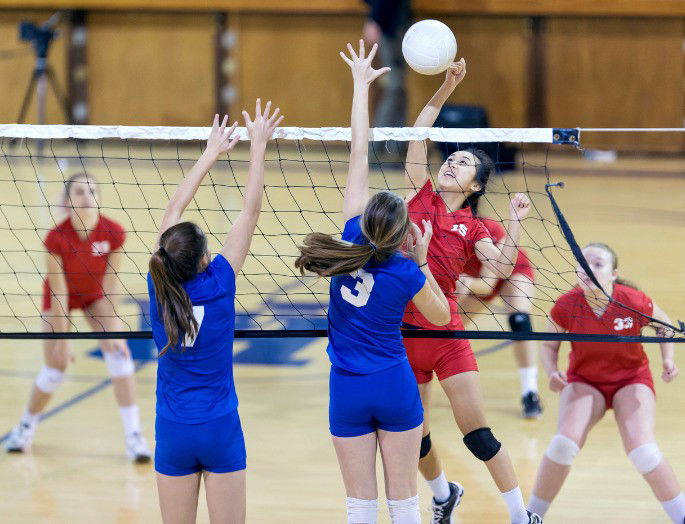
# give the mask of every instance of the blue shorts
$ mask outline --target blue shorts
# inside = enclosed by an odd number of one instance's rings
[[[329,425],[331,434],[338,437],[354,437],[374,432],[378,429],[395,432],[410,430],[422,424],[423,420],[423,410],[416,380],[407,360],[397,365],[371,374],[355,374],[332,365],[330,377]]]
[[[162,474],[172,476],[182,476],[204,471],[216,473],[226,473],[246,469],[246,449],[238,411],[234,410],[227,415],[200,424],[187,424],[176,422],[157,416],[155,424],[155,470]]]

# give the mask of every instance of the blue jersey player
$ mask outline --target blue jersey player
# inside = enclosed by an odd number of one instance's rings
[[[295,267],[325,276],[332,276],[328,317],[329,355],[331,361],[329,419],[331,432],[346,490],[348,523],[375,523],[377,511],[376,448],[380,445],[385,473],[387,498],[392,523],[399,524],[420,522],[416,478],[423,419],[423,412],[417,386],[403,346],[400,326],[406,304],[411,300],[432,323],[443,326],[450,320],[449,303],[427,267],[426,254],[432,231],[430,222],[424,221],[424,234],[410,221],[406,204],[400,196],[385,190],[369,198],[368,175],[368,86],[389,68],[374,70],[371,65],[377,46],[365,57],[364,44],[361,40],[358,55],[348,43],[350,57],[340,54],[352,70],[354,85],[351,152],[343,208],[345,225],[341,241],[321,233],[312,233],[306,237]],[[413,260],[402,255],[399,250],[406,244],[413,255]]]
[[[244,263],[261,208],[264,183],[264,164],[266,143],[281,120],[278,108],[270,115],[270,101],[263,112],[257,99],[254,121],[243,111],[250,139],[250,162],[243,209],[232,224],[220,253],[211,261],[205,235],[198,226],[190,222],[180,222],[182,214],[194,196],[204,177],[220,155],[233,148],[239,137],[231,138],[237,124],[226,130],[227,116],[221,124],[217,114],[204,153],[181,183],[167,205],[150,265],[148,280],[153,337],[159,352],[157,382],[155,467],[163,522],[195,522],[201,473],[204,478],[210,520],[224,523],[239,524],[245,521],[245,479],[246,455],[243,434],[237,410],[238,403],[232,373],[232,351],[235,316],[234,305],[236,276]]]

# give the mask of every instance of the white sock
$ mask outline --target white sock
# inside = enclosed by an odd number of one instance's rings
[[[34,431],[40,419],[40,413],[34,414],[30,413],[27,408],[23,413],[20,423],[29,426]]]
[[[120,414],[124,428],[125,435],[129,436],[134,433],[141,433],[139,410],[138,406],[135,404],[130,405],[119,408]]]
[[[540,517],[544,517],[549,508],[551,504],[551,501],[547,501],[542,499],[532,494],[529,500],[528,507],[528,511],[538,514]]]
[[[519,368],[519,372],[521,385],[522,396],[524,396],[529,392],[538,392],[538,368],[535,366],[531,366],[529,367],[525,367]]]
[[[507,492],[500,493],[507,505],[509,511],[512,524],[527,524],[529,520],[523,500],[521,489],[519,486]]]
[[[685,523],[685,497],[682,491],[674,498],[670,500],[661,502],[662,506],[671,519],[673,523],[680,524]]]
[[[377,517],[377,499],[369,500],[347,497],[346,501],[347,511],[347,520],[348,524],[375,524]]]
[[[388,507],[392,524],[420,524],[421,521],[418,494],[414,496],[403,500],[387,500]]]
[[[450,487],[443,470],[439,476],[432,480],[428,480],[427,482],[431,490],[432,490],[433,496],[436,502],[439,503],[445,502],[450,496]]]

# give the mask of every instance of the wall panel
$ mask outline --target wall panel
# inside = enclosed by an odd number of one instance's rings
[[[555,126],[608,127],[682,127],[685,113],[683,102],[683,37],[683,21],[676,19],[565,19],[553,18],[548,21],[548,69],[547,84],[549,124]],[[683,141],[676,135],[640,134],[604,134],[592,136],[594,146],[653,149],[682,149]]]
[[[88,47],[89,91],[92,124],[167,125],[208,125],[215,109],[214,56],[214,26],[212,14],[146,14],[90,13],[88,17],[89,31]]]

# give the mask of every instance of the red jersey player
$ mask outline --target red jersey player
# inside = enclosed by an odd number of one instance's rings
[[[608,409],[613,409],[627,455],[636,468],[644,477],[674,523],[681,524],[685,521],[685,499],[673,471],[656,444],[654,431],[655,405],[654,385],[646,355],[640,343],[618,343],[572,342],[568,370],[564,373],[558,369],[559,341],[548,341],[543,344],[541,355],[544,367],[550,378],[550,389],[560,393],[559,419],[556,432],[541,462],[529,508],[543,516],[561,488],[574,458],[585,442],[589,431],[603,416]],[[578,287],[560,297],[550,311],[549,331],[616,335],[640,335],[642,328],[650,324],[650,317],[669,324],[669,318],[647,295],[618,279],[616,253],[605,244],[593,243],[584,248],[583,253],[598,282],[615,301],[610,301],[591,281],[582,269],[578,269]],[[673,343],[660,343],[663,362],[662,380],[670,383],[679,373],[673,359]],[[670,330],[655,323],[656,333],[664,337]],[[629,306],[640,314],[620,306],[616,302]]]
[[[122,258],[122,246],[125,240],[125,231],[120,225],[99,213],[99,193],[96,180],[81,172],[65,181],[64,205],[68,212],[68,217],[49,232],[44,241],[47,252],[47,275],[43,288],[43,325],[46,332],[68,332],[71,326],[70,316],[72,310],[81,309],[93,331],[122,331],[121,322],[116,313],[117,291],[117,274]],[[124,427],[127,456],[138,462],[149,462],[150,454],[146,441],[141,433],[139,412],[135,398],[134,367],[129,350],[124,340],[101,340],[104,360],[109,371]],[[64,339],[45,340],[45,364],[37,376],[27,407],[20,422],[12,431],[5,444],[7,451],[21,453],[30,447],[40,415],[63,379],[70,357],[69,342]]]
[[[467,261],[457,286],[458,301],[461,312],[469,320],[480,313],[488,302],[499,295],[509,316],[508,320],[512,331],[532,331],[530,315],[535,289],[533,268],[525,251],[519,248],[513,271],[508,279],[497,278],[474,256]],[[542,412],[538,394],[538,388],[536,358],[536,344],[531,341],[520,340],[514,342],[514,353],[519,369],[522,397],[522,415],[526,418],[538,418]],[[494,242],[498,245],[506,238],[506,231],[500,222],[486,217],[479,217],[480,222],[485,226]]]
[[[501,278],[508,278],[513,270],[521,228],[520,221],[529,213],[530,199],[519,193],[512,199],[509,209],[508,240],[499,247],[494,244],[483,224],[477,218],[478,199],[485,193],[487,183],[495,168],[491,159],[481,151],[458,151],[451,154],[439,169],[435,189],[430,178],[426,148],[424,142],[410,142],[405,167],[408,206],[411,220],[421,228],[421,219],[431,220],[434,233],[428,249],[428,263],[431,271],[450,303],[452,318],[446,329],[463,330],[454,294],[457,281],[467,260],[474,255],[494,274]],[[507,506],[512,523],[521,524],[542,522],[537,515],[527,513],[513,466],[507,454],[488,426],[485,416],[477,364],[468,340],[450,339],[424,339],[404,338],[408,358],[418,383],[424,410],[423,440],[421,445],[419,469],[433,491],[433,523],[449,523],[455,507],[459,502],[464,489],[456,483],[448,483],[430,439],[429,412],[432,379],[434,372],[449,399],[457,425],[464,435],[464,443],[474,456],[485,462]],[[414,127],[428,127],[433,125],[442,106],[456,86],[465,76],[465,63],[463,59],[449,66],[445,81],[417,118]],[[410,304],[403,319],[407,325],[427,329],[442,329],[431,324]]]

